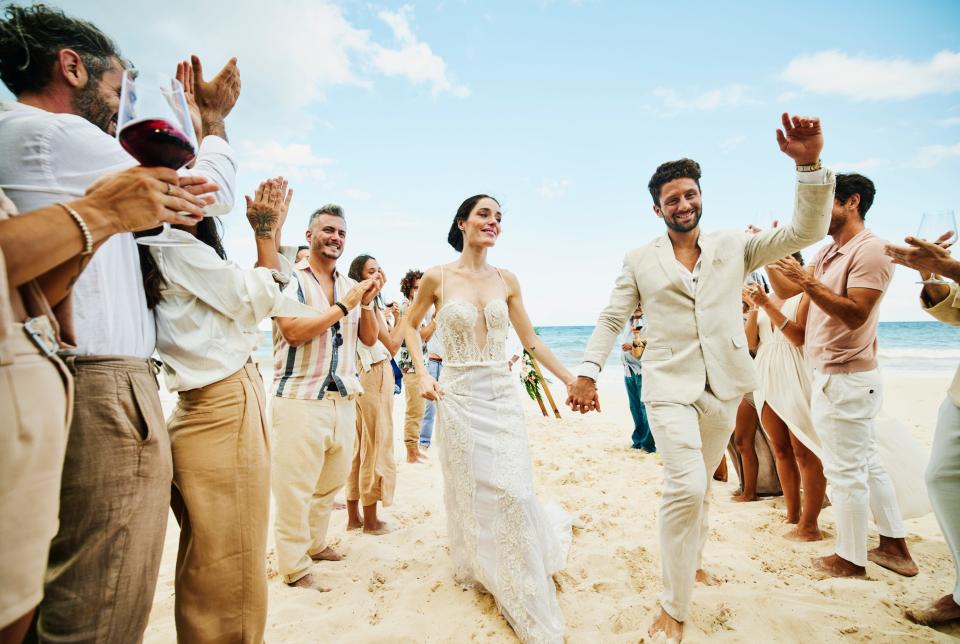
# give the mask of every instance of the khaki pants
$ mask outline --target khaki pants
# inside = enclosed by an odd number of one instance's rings
[[[659,533],[664,592],[661,598],[661,607],[677,621],[686,621],[697,569],[701,567],[702,552],[707,539],[710,483],[735,425],[735,413],[741,398],[720,402],[708,388],[692,405],[652,402],[646,402],[648,419],[663,463],[664,481],[659,517]]]
[[[263,384],[256,366],[250,362],[245,367],[217,383],[180,393],[178,404],[168,424],[173,458],[174,484],[171,505],[181,528],[175,583],[175,614],[178,643],[262,643],[267,615],[266,548],[269,515],[270,487],[270,461]]]
[[[3,348],[5,355],[0,356],[0,629],[25,615],[40,603],[50,543],[57,532],[61,477],[68,433],[69,416],[72,405],[72,380],[59,359],[46,357],[27,339],[20,324],[14,324]]]
[[[65,359],[75,378],[75,401],[61,484],[59,531],[51,545],[45,584],[45,595],[38,611],[35,635],[39,641],[100,642],[141,642],[153,601],[169,510],[172,473],[170,446],[159,399],[155,365],[150,360],[113,356],[80,356]]]
[[[404,425],[404,441],[407,446],[416,446],[419,442],[419,433],[425,407],[425,400],[421,395],[418,375],[413,371],[403,374],[403,388],[405,395],[406,407]]]
[[[274,397],[271,404],[272,475],[271,486],[276,504],[275,539],[279,572],[286,583],[293,583],[308,574],[312,561],[311,557],[327,548],[326,537],[334,498],[345,482],[350,467],[356,419],[356,406],[354,398],[331,393],[321,400],[305,400]]]
[[[392,416],[394,381],[389,359],[372,365],[370,370],[360,375],[360,383],[365,393],[357,399],[356,431],[351,467],[346,486],[346,500],[359,502],[364,507],[380,502],[386,507],[392,504],[396,480],[396,468],[393,450]]]

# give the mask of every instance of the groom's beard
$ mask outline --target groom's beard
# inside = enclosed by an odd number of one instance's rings
[[[694,212],[694,216],[690,221],[682,224],[678,223],[674,220],[665,216],[663,219],[666,226],[671,230],[681,233],[689,232],[697,227],[702,216],[702,207]]]

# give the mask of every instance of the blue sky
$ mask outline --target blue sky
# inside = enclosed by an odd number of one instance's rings
[[[833,168],[862,171],[876,182],[879,194],[867,222],[879,235],[895,240],[916,232],[922,211],[960,208],[960,2],[735,3],[580,2],[469,2],[452,0],[402,4],[307,2],[165,2],[158,17],[155,2],[58,2],[59,6],[102,27],[139,68],[172,72],[176,60],[197,52],[211,72],[233,55],[238,55],[244,90],[227,128],[241,163],[240,188],[250,194],[260,178],[283,172],[297,191],[284,240],[300,241],[310,211],[331,200],[345,206],[349,230],[345,262],[362,251],[377,256],[392,279],[386,293],[395,297],[402,272],[452,260],[456,255],[444,241],[455,209],[468,195],[484,191],[501,199],[505,229],[490,261],[518,273],[534,324],[592,324],[604,304],[625,252],[664,232],[645,186],[657,163],[688,155],[703,167],[704,229],[737,228],[791,216],[794,178],[791,162],[776,147],[774,135],[782,110],[821,116],[825,130],[824,162]],[[882,310],[884,320],[919,319],[914,273],[900,269]],[[244,264],[254,257],[252,237],[239,207],[225,219],[229,255]]]

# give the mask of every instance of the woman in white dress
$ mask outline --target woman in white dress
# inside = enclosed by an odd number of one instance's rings
[[[552,575],[563,567],[571,540],[571,518],[557,506],[543,506],[534,493],[532,466],[521,401],[506,360],[505,345],[510,322],[526,349],[568,387],[575,379],[535,333],[524,307],[518,281],[514,275],[487,263],[487,251],[494,246],[501,231],[500,203],[487,195],[478,195],[465,200],[457,212],[447,240],[461,255],[455,262],[429,269],[422,277],[419,291],[403,322],[407,341],[425,398],[437,401],[440,457],[444,478],[444,495],[451,552],[457,582],[480,585],[494,597],[501,612],[522,642],[563,642],[565,629]],[[438,384],[425,370],[416,329],[432,305],[438,311],[436,318],[445,351],[444,368]]]
[[[820,461],[816,454],[819,446],[810,411],[810,400],[812,375],[803,353],[806,313],[810,300],[798,294],[784,302],[755,284],[749,288],[746,295],[752,305],[759,308],[756,327],[760,342],[755,361],[760,385],[754,396],[763,429],[770,439],[778,473],[787,508],[787,522],[797,525],[784,535],[788,539],[800,541],[815,541],[823,538],[818,526],[818,517],[823,504],[826,484]],[[801,484],[804,496],[801,502]]]

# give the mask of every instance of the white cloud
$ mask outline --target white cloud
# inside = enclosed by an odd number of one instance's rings
[[[244,142],[241,146],[241,160],[244,170],[262,174],[266,177],[271,176],[283,176],[293,181],[308,179],[327,180],[325,168],[333,164],[331,159],[318,157],[309,145],[296,143],[284,145],[274,142],[259,144]]]
[[[949,118],[942,119],[935,121],[936,124],[945,127],[951,127],[955,126],[960,125],[960,117],[947,117]]]
[[[411,24],[414,9],[407,4],[396,11],[383,10],[378,15],[391,29],[400,48],[394,49],[375,44],[371,48],[371,63],[380,73],[390,77],[400,76],[416,84],[428,84],[434,94],[449,93],[462,98],[470,95],[468,86],[454,83],[449,76],[446,63],[442,58],[434,53],[428,44],[419,40],[414,34]]]
[[[724,152],[730,151],[738,147],[747,140],[747,137],[743,135],[737,135],[728,138],[721,142],[720,147]]]
[[[354,201],[368,201],[373,197],[370,193],[359,189],[347,187],[343,192],[344,197]]]
[[[831,162],[829,165],[832,170],[843,172],[861,172],[886,165],[887,161],[885,159],[873,158],[869,158],[863,160],[851,162]]]
[[[544,179],[536,192],[545,198],[552,199],[562,197],[566,192],[570,184],[568,180],[564,179]]]
[[[793,101],[801,97],[801,92],[789,91],[785,91],[780,94],[776,99],[778,103],[784,103]]]
[[[731,84],[714,89],[705,91],[691,89],[680,91],[672,88],[658,87],[653,90],[653,95],[662,100],[663,106],[673,111],[712,111],[722,108],[731,108],[755,103],[758,102],[749,96],[749,88],[741,84]]]
[[[783,79],[800,86],[803,90],[817,94],[831,94],[845,96],[854,100],[907,99],[930,94],[948,94],[960,91],[960,52],[944,50],[925,61],[917,61],[900,58],[873,58],[863,55],[852,56],[843,52],[832,50],[797,57],[790,61],[781,75]]]
[[[934,145],[924,146],[920,148],[914,158],[905,164],[907,167],[927,169],[935,167],[943,162],[951,159],[960,157],[960,143],[951,146],[941,145]]]

